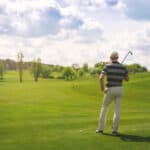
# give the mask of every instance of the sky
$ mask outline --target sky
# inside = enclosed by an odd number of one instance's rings
[[[9,58],[17,60],[17,52],[22,52],[24,56],[24,61],[31,61],[36,58],[40,57],[43,63],[64,65],[65,66],[75,64],[81,65],[87,63],[91,66],[102,61],[109,61],[110,52],[117,51],[119,55],[120,62],[129,51],[133,51],[133,55],[128,57],[125,62],[127,64],[138,63],[150,69],[150,26],[150,0],[0,0],[0,58],[2,59]]]

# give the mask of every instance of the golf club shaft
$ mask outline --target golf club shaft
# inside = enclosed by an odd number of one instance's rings
[[[123,64],[125,60],[128,56],[129,54],[133,54],[132,53],[130,50],[126,55],[121,62],[121,64]]]

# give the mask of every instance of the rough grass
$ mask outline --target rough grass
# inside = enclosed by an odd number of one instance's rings
[[[75,86],[73,89],[73,82],[68,82],[61,80],[41,80],[37,83],[35,83],[30,75],[26,72],[24,75],[24,81],[21,85],[18,81],[17,74],[16,72],[8,72],[5,76],[4,82],[0,82],[0,149],[3,150],[47,150],[101,150],[109,149],[122,150],[141,150],[149,148],[150,136],[150,91],[149,93],[150,85],[150,73],[131,75],[131,79],[129,83],[125,83],[124,88],[125,93],[122,105],[122,111],[119,130],[122,135],[115,137],[110,135],[111,131],[113,110],[113,103],[110,107],[108,114],[108,118],[105,131],[105,135],[100,135],[95,133],[97,126],[102,99],[102,94],[99,89],[98,78],[91,78],[74,81]]]

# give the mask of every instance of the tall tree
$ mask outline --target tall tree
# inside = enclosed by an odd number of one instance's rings
[[[39,57],[36,61],[36,58],[32,63],[31,67],[31,71],[34,77],[34,81],[37,82],[40,75],[42,71],[42,67],[41,60]]]
[[[19,78],[20,84],[23,80],[23,57],[24,57],[22,52],[20,52],[20,54],[19,52],[17,56],[18,58],[18,66],[19,74]]]
[[[4,65],[2,61],[0,61],[0,80],[4,79],[3,78],[4,70]]]
[[[88,72],[89,69],[88,64],[89,63],[84,63],[83,66],[84,67],[82,67],[84,72]]]

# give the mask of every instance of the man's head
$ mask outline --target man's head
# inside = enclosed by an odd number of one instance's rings
[[[113,51],[110,56],[110,59],[113,60],[117,60],[119,57],[118,52],[114,51]]]

